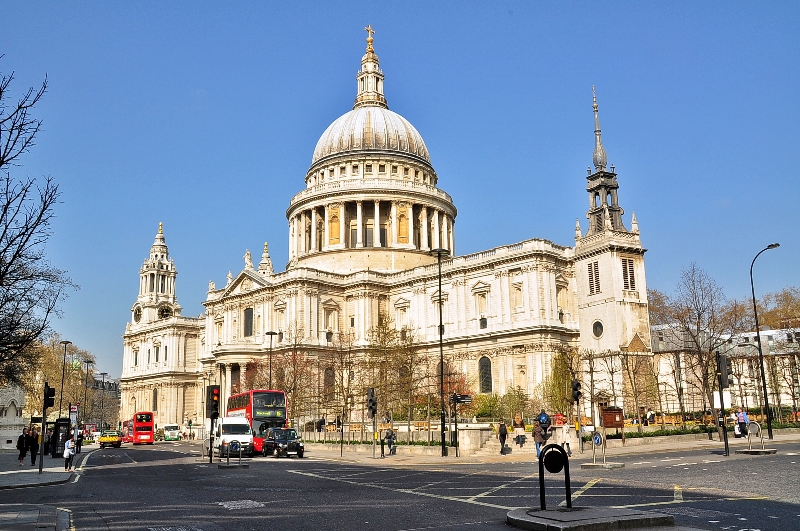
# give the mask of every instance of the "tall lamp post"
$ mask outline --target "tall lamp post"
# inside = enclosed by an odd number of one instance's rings
[[[757,308],[754,289],[753,276],[753,267],[756,260],[760,255],[767,250],[778,248],[781,245],[778,243],[773,243],[764,248],[756,255],[751,263],[750,270],[750,277],[752,298],[755,321],[757,342],[758,348],[760,368],[764,398],[764,403],[767,419],[768,437],[771,441],[773,439],[772,418],[768,400],[768,394],[765,371],[765,367],[760,335],[760,330],[759,326]]]
[[[62,374],[60,395],[59,404],[59,418],[61,418],[62,411],[63,395],[63,391],[65,376],[66,357],[67,351],[67,345],[73,342],[65,340],[60,342],[64,347],[64,352],[62,366]]]
[[[267,331],[264,335],[268,335],[270,339],[269,350],[269,385],[270,391],[272,388],[272,356],[273,340],[273,336],[277,335],[277,332],[271,331]]]
[[[438,299],[437,299],[439,310],[439,339],[440,361],[440,383],[441,417],[441,445],[442,457],[447,457],[447,451],[445,437],[445,408],[444,385],[444,371],[443,348],[443,334],[444,330],[443,321],[442,294],[442,280],[441,265],[443,256],[449,256],[449,250],[441,248],[437,248],[430,251],[432,255],[436,254],[438,265]]]
[[[88,400],[87,402],[88,394],[87,396],[88,390],[88,384],[89,366],[93,363],[89,360],[85,360],[84,362],[86,365],[84,384],[85,391],[84,396],[83,411],[88,413]],[[82,422],[85,427],[86,421],[86,414],[84,413],[81,418],[82,418]]]
[[[101,421],[100,425],[101,425],[100,431],[104,430],[104,413],[105,415],[104,406],[105,384],[105,378],[109,373],[101,372],[102,379],[101,396]]]

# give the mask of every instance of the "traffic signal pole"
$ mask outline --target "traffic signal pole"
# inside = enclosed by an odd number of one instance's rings
[[[724,456],[730,456],[729,445],[725,416],[724,397],[723,389],[728,387],[728,377],[726,368],[727,356],[721,355],[717,350],[716,354],[717,368],[718,386],[720,405],[718,423],[722,430],[724,443]]]

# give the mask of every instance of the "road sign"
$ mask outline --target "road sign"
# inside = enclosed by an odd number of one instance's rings
[[[592,440],[595,445],[598,446],[602,445],[603,441],[603,437],[601,433],[595,431],[592,437]]]
[[[230,443],[230,451],[235,453],[239,451],[240,447],[240,442],[235,440]]]
[[[78,411],[78,405],[72,405],[74,406],[70,406],[70,413],[77,413]]]

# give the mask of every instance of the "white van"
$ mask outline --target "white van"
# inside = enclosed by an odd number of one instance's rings
[[[251,428],[247,419],[243,417],[221,417],[216,422],[216,428],[214,434],[214,447],[218,456],[223,457],[229,455],[234,457],[239,455],[239,449],[233,450],[231,446],[232,442],[236,441],[240,447],[242,456],[253,457],[253,436]]]

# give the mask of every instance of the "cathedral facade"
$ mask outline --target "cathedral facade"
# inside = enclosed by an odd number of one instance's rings
[[[124,337],[122,418],[130,418],[136,410],[154,410],[161,422],[203,424],[203,388],[210,382],[221,383],[223,399],[244,379],[248,362],[298,346],[313,360],[330,350],[331,338],[347,334],[357,355],[369,347],[369,331],[386,315],[398,329],[412,330],[423,356],[439,360],[439,302],[442,308],[444,356],[450,370],[463,374],[475,393],[503,394],[512,387],[532,393],[549,373],[551,356],[562,345],[598,350],[650,349],[644,257],[635,215],[625,227],[614,166],[607,170],[596,99],[594,103],[595,131],[594,171],[587,171],[588,228],[584,231],[576,220],[574,246],[563,246],[544,239],[531,239],[459,257],[456,252],[456,206],[440,184],[423,138],[409,121],[389,109],[384,93],[384,78],[370,32],[358,75],[354,107],[326,128],[317,144],[301,190],[290,201],[287,209],[289,258],[285,271],[275,273],[266,243],[257,266],[247,250],[243,270],[234,276],[229,272],[225,287],[209,283],[204,317],[182,318],[175,294],[175,267],[168,255],[161,228],[140,273],[139,295]]]

